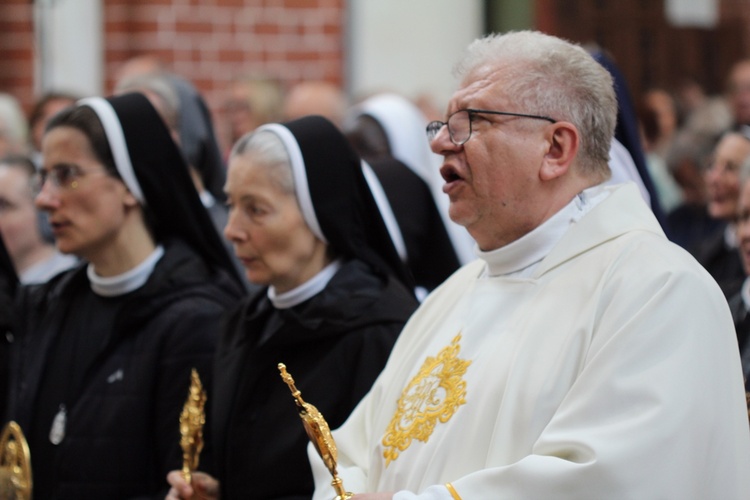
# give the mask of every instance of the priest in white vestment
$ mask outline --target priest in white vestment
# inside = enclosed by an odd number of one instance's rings
[[[445,157],[441,170],[453,220],[465,226],[478,245],[477,260],[464,266],[428,297],[405,327],[382,374],[346,423],[333,433],[338,449],[338,472],[355,499],[435,500],[478,499],[750,499],[750,434],[739,355],[729,308],[717,284],[689,254],[668,241],[634,185],[604,186],[617,106],[609,74],[578,46],[534,31],[488,36],[473,43],[458,70],[462,82],[449,103],[445,122],[431,122],[427,130],[433,150]],[[315,500],[331,500],[335,495],[329,471],[311,446],[309,454],[316,478]]]

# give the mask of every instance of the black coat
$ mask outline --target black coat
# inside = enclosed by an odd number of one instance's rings
[[[34,476],[34,482],[52,481],[56,499],[89,499],[163,498],[167,490],[165,477],[168,471],[182,467],[182,456],[179,444],[179,414],[187,397],[191,368],[197,368],[204,384],[210,384],[212,358],[223,313],[235,304],[241,294],[239,286],[225,275],[213,273],[186,244],[169,244],[146,284],[138,290],[124,296],[125,304],[116,318],[114,331],[90,333],[102,336],[103,341],[68,409],[65,437],[58,447],[53,478]],[[36,398],[48,364],[72,297],[90,286],[83,266],[63,274],[45,286],[23,290],[19,297],[21,320],[13,353],[10,415],[25,429],[33,419]]]
[[[10,341],[13,338],[11,329],[6,325],[0,325],[0,428],[5,425],[6,421],[5,415],[7,402],[7,396],[9,379],[8,369],[10,361],[9,357]]]
[[[691,252],[695,257],[719,284],[727,300],[739,291],[745,276],[744,270],[738,248],[728,248],[724,239],[725,227],[721,229],[697,245]]]
[[[4,427],[6,420],[5,415],[8,395],[10,352],[10,344],[14,338],[12,329],[13,311],[13,301],[18,285],[18,279],[13,265],[1,236],[0,238],[0,428]]]
[[[417,305],[415,298],[399,281],[378,277],[361,261],[351,261],[343,265],[324,290],[304,303],[289,309],[276,310],[270,303],[265,290],[251,297],[232,315],[218,347],[213,398],[212,427],[215,437],[217,464],[223,499],[299,499],[311,497],[314,487],[306,449],[309,442],[289,388],[281,379],[277,366],[281,361],[286,365],[305,401],[317,407],[332,429],[341,425],[378,376],[402,327]],[[259,337],[270,330],[273,336],[258,346]]]

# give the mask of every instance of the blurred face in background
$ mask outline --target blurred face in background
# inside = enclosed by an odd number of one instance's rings
[[[311,279],[329,263],[327,256],[327,245],[315,236],[305,222],[295,195],[283,189],[271,174],[270,169],[254,160],[250,153],[233,157],[230,161],[225,189],[230,209],[228,221],[224,233],[226,238],[233,243],[234,251],[246,270],[247,278],[253,283],[273,286],[279,294],[291,290]]]
[[[40,110],[40,114],[37,120],[32,124],[31,133],[33,146],[37,151],[41,151],[42,145],[42,141],[47,124],[52,117],[59,112],[64,109],[75,104],[75,100],[70,98],[60,97],[58,98],[53,98],[44,103],[44,104]]]
[[[750,60],[737,63],[733,68],[730,73],[728,84],[728,100],[736,123],[741,124],[750,124]]]
[[[667,91],[659,89],[652,89],[644,94],[644,105],[654,113],[658,130],[658,139],[668,139],[674,134],[677,128],[677,111],[675,102],[673,98]]]
[[[746,274],[750,275],[750,180],[745,180],[742,185],[738,207],[738,212],[737,229],[740,248],[740,253],[742,260],[744,269]]]
[[[270,80],[260,78],[239,80],[232,83],[228,90],[227,100],[225,104],[225,111],[230,142],[232,144],[247,133],[266,123],[278,121],[281,117],[282,107],[282,94],[280,86],[276,83]]]
[[[706,182],[708,198],[708,212],[711,217],[722,220],[731,221],[736,218],[739,193],[739,173],[741,165],[750,155],[750,141],[740,134],[736,133],[729,133],[722,138],[715,148],[712,160],[706,174]]]
[[[23,257],[45,243],[38,228],[37,213],[33,200],[32,179],[23,169],[0,163],[0,233],[3,238],[10,257],[15,262],[23,261]]]

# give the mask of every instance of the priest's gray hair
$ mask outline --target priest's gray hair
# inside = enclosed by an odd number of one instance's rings
[[[266,130],[250,132],[238,140],[233,147],[229,159],[236,157],[250,158],[259,166],[265,169],[273,183],[285,194],[296,195],[290,156],[282,140],[276,133]]]
[[[463,59],[454,69],[456,76],[462,79],[470,78],[472,72],[482,66],[498,67],[498,72],[491,76],[502,81],[502,90],[515,105],[513,109],[502,110],[548,116],[560,121],[568,121],[575,125],[580,135],[580,145],[578,163],[581,173],[605,179],[611,175],[608,166],[610,145],[614,135],[617,113],[617,102],[611,75],[580,46],[559,38],[533,31],[520,31],[503,34],[493,34],[477,40],[470,44]]]

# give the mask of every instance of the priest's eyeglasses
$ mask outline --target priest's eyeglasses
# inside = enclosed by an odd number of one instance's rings
[[[478,109],[463,109],[455,112],[449,116],[447,122],[439,121],[433,121],[428,124],[426,128],[427,137],[430,142],[435,138],[443,126],[447,125],[451,141],[456,145],[463,145],[468,141],[472,133],[472,123],[474,115],[479,114],[491,114],[544,120],[554,124],[558,121],[547,116]]]

